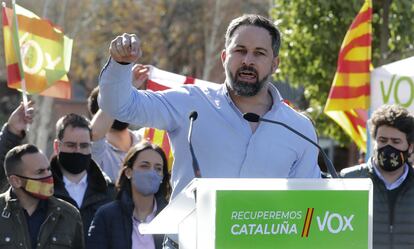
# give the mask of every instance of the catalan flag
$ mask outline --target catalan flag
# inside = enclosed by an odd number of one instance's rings
[[[71,98],[71,86],[66,73],[69,71],[72,46],[72,40],[65,36],[59,27],[56,26],[47,20],[42,19],[30,11],[16,4],[14,10],[8,8],[3,5],[2,10],[2,19],[4,39],[5,57],[7,68],[7,75],[8,87],[18,89],[22,89],[22,80],[25,79],[26,85],[26,91],[30,94],[39,94],[52,97],[67,98]]]
[[[367,139],[366,130],[366,122],[368,118],[368,113],[370,93],[370,74],[371,52],[372,27],[371,23],[372,17],[372,0],[365,0],[365,2],[349,28],[343,41],[339,54],[337,69],[326,105],[324,111],[327,115],[340,125],[345,131],[354,141],[361,150],[366,151],[366,143]]]

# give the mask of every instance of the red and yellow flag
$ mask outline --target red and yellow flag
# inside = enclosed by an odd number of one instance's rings
[[[368,118],[368,111],[370,100],[370,74],[371,52],[372,27],[371,23],[372,17],[372,0],[365,0],[364,4],[348,30],[342,44],[339,54],[337,69],[326,105],[324,111],[327,115],[340,125],[345,131],[354,141],[361,150],[366,151],[366,147],[367,137],[366,132],[366,122]]]
[[[8,87],[18,89],[22,89],[22,80],[25,79],[26,85],[26,91],[30,94],[39,94],[52,97],[67,98],[71,98],[71,86],[66,73],[69,71],[72,47],[73,41],[64,35],[60,29],[47,20],[41,19],[32,12],[21,7],[15,4],[15,17],[13,10],[2,6],[2,19],[4,39],[5,57],[7,68],[7,73]]]
[[[170,144],[168,135],[166,131],[153,128],[150,128],[146,127],[144,131],[144,138],[161,147],[165,153],[167,157],[168,163],[168,169],[171,173],[172,165],[174,159]]]

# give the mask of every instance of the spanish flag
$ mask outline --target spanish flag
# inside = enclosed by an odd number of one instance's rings
[[[342,44],[339,54],[337,69],[326,105],[324,111],[327,115],[340,125],[345,131],[354,141],[359,148],[366,152],[366,144],[367,140],[366,129],[366,122],[368,118],[368,112],[370,100],[370,74],[371,52],[372,27],[371,23],[372,17],[372,0],[365,0],[364,4],[348,30]]]
[[[30,94],[39,94],[52,97],[67,98],[71,98],[71,86],[66,73],[69,71],[72,47],[73,41],[65,36],[59,28],[48,21],[40,18],[32,12],[21,7],[15,3],[13,10],[8,8],[3,3],[2,12],[2,19],[4,39],[5,57],[7,68],[7,75],[8,87],[22,90],[22,80],[25,79],[26,91]]]

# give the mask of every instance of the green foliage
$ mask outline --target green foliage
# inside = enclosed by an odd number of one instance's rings
[[[275,0],[271,15],[278,25],[282,34],[282,47],[280,55],[280,70],[275,77],[280,80],[286,80],[295,86],[302,85],[305,89],[305,97],[309,99],[310,107],[307,111],[315,121],[319,135],[331,137],[342,144],[350,143],[350,139],[337,124],[325,115],[323,111],[337,66],[338,53],[345,35],[350,25],[365,1],[348,1],[332,0],[328,1],[286,0]],[[414,22],[412,18],[414,6],[410,0],[393,1],[390,6],[389,22],[390,38],[388,42],[389,53],[385,53],[386,61],[392,61],[404,58],[413,52],[413,46]],[[388,3],[383,1],[374,1],[373,16],[373,65],[377,66],[380,56],[379,48],[381,31],[383,5]]]

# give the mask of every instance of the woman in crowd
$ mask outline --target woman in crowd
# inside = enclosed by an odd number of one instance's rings
[[[87,248],[92,249],[127,249],[131,248],[136,249],[155,249],[162,248],[162,243],[164,235],[149,235],[139,234],[138,225],[142,223],[148,223],[166,206],[168,197],[170,191],[167,159],[165,154],[161,148],[149,142],[145,142],[136,145],[129,150],[124,160],[120,175],[116,185],[118,191],[116,200],[103,206],[98,210],[90,227],[87,238]]]

